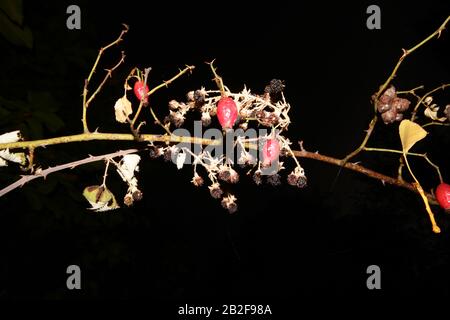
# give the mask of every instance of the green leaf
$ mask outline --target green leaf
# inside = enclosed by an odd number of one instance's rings
[[[1,0],[0,3],[0,8],[8,17],[11,20],[19,25],[22,25],[23,21],[23,1],[21,0]]]
[[[28,132],[30,136],[29,138],[38,139],[43,137],[43,128],[41,122],[36,120],[37,119],[29,118],[31,119],[27,119],[26,121]]]
[[[37,111],[33,113],[34,116],[42,122],[49,131],[54,132],[55,132],[64,127],[64,123],[56,114],[49,112],[46,113]]]
[[[0,11],[0,34],[7,39],[6,40],[15,45],[25,47],[29,49],[33,48],[33,38],[31,30],[27,27],[21,27],[10,20],[6,14]]]
[[[51,111],[53,112],[58,110],[59,108],[59,104],[54,98],[50,92],[44,91],[28,91],[27,93],[28,99],[31,109],[37,110],[40,111],[44,110],[47,111]]]

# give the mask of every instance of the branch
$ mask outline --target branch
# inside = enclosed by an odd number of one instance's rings
[[[439,37],[441,33],[445,28],[445,27],[450,20],[450,16],[449,15],[439,28],[426,38],[413,47],[409,49],[403,49],[403,54],[398,61],[396,65],[387,79],[380,87],[378,91],[375,95],[374,101],[376,101],[388,86],[395,76],[400,66],[406,57],[422,46],[435,37]],[[374,102],[374,116],[370,123],[369,127],[363,140],[360,146],[344,158],[342,161],[343,165],[352,158],[359,154],[364,148],[369,140],[375,126],[378,116],[376,108],[376,104]],[[414,90],[421,88],[419,87],[409,91],[414,93]]]
[[[425,99],[429,96],[435,92],[439,90],[444,90],[448,87],[450,86],[450,83],[448,83],[437,87],[428,92],[419,99],[416,105],[413,110],[411,117],[411,121],[415,122],[417,111],[421,104],[424,104]],[[425,106],[427,107],[426,104]]]
[[[134,141],[135,137],[131,134],[105,133],[85,133],[81,134],[40,140],[28,141],[23,141],[11,143],[6,143],[0,144],[0,149],[20,149],[43,147],[50,145],[62,144],[74,142],[101,140],[126,141]],[[361,173],[372,178],[377,179],[383,182],[407,189],[416,193],[418,193],[417,189],[413,184],[406,182],[401,179],[390,177],[357,164],[351,163],[341,164],[343,160],[307,151],[303,149],[299,151],[295,150],[291,151],[294,156],[300,158],[307,158],[335,165]],[[188,143],[206,145],[220,145],[223,141],[215,139],[207,139],[195,137],[168,135],[164,135],[142,134],[142,141],[154,142],[177,143]],[[23,184],[23,177],[13,189],[7,189],[11,187],[9,186],[2,190],[1,196]],[[434,196],[428,193],[426,195],[430,203],[437,204]],[[257,149],[258,145],[249,143],[245,146],[251,149]],[[69,164],[60,166],[60,170],[72,167],[72,165]],[[98,156],[99,161],[105,159],[105,156]],[[55,172],[54,167],[52,172]],[[24,183],[28,182],[26,179]],[[105,155],[111,157],[111,155]]]
[[[45,169],[46,170],[36,170],[36,173],[32,175],[23,175],[20,179],[4,188],[0,190],[0,198],[4,195],[17,188],[21,187],[27,183],[37,178],[43,178],[45,179],[47,175],[52,173],[66,169],[72,169],[78,166],[93,162],[111,159],[115,157],[122,156],[140,151],[136,149],[129,149],[125,150],[107,154],[98,156],[90,156],[87,158]]]
[[[100,48],[100,49],[95,62],[92,68],[88,77],[85,81],[83,91],[82,122],[83,126],[83,130],[85,133],[89,133],[87,122],[87,109],[89,104],[100,90],[106,81],[108,77],[110,77],[112,73],[124,60],[125,55],[122,51],[122,56],[119,62],[111,69],[107,69],[107,73],[104,79],[91,97],[88,99],[87,95],[88,93],[88,86],[95,71],[102,55],[108,49],[122,41],[123,35],[127,33],[129,29],[128,25],[123,24],[124,28],[117,39],[104,47]]]
[[[402,49],[403,53],[390,75],[379,89],[377,93],[376,94],[376,99],[380,98],[379,97],[384,91],[388,86],[395,76],[400,66],[406,57],[422,46],[435,37],[439,38],[439,37],[441,33],[445,28],[447,24],[450,20],[450,16],[447,17],[447,18],[442,24],[439,28],[426,38],[413,47],[409,49]]]

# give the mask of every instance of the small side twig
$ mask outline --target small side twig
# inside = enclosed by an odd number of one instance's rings
[[[192,72],[192,70],[196,67],[187,65],[183,70],[180,69],[177,75],[166,81],[165,81],[151,90],[147,93],[147,97],[149,97],[158,90],[162,88],[162,87],[166,87],[184,74],[189,71]],[[142,110],[143,104],[141,103],[138,108],[134,117],[131,122],[131,125],[133,128]],[[159,123],[162,123],[159,121],[158,119]]]
[[[106,50],[121,42],[123,40],[123,36],[127,33],[129,29],[128,25],[123,24],[124,29],[121,32],[117,39],[104,47],[100,48],[99,52],[92,68],[87,79],[86,78],[84,82],[83,93],[82,95],[83,97],[82,116],[83,132],[88,133],[89,131],[87,123],[87,109],[89,104],[95,96],[101,89],[103,85],[106,81],[108,77],[110,77],[113,70],[114,70],[122,63],[125,56],[122,51],[122,58],[116,66],[109,70],[107,70],[107,73],[104,79],[100,85],[94,93],[90,98],[87,97],[88,93],[88,86],[103,54]]]

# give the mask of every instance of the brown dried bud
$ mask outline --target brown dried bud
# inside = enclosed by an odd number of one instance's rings
[[[277,186],[281,184],[280,174],[272,174],[267,177],[267,181],[270,185],[275,186]]]
[[[403,117],[403,114],[401,113],[397,113],[395,120],[396,121],[398,122],[402,121]]]
[[[255,114],[255,117],[259,119],[264,119],[266,116],[266,112],[263,110],[259,110],[261,111],[257,111]]]
[[[133,201],[133,196],[130,194],[126,194],[124,198],[124,204],[129,207],[130,206],[133,204],[134,200]]]
[[[446,105],[444,112],[444,113],[447,117],[450,122],[450,104],[448,105]]]
[[[379,98],[375,103],[377,108],[378,112],[382,113],[386,112],[390,110],[392,106],[392,102],[395,97],[396,99],[396,91],[394,86],[392,86],[386,90]]]
[[[293,172],[289,174],[287,178],[288,183],[293,186],[297,186],[298,188],[302,188],[306,187],[307,183],[307,179],[305,175],[301,175],[297,174],[294,172]]]
[[[206,127],[210,125],[211,123],[211,117],[209,113],[207,112],[202,112],[201,121],[202,121],[202,125]]]
[[[400,98],[394,98],[391,103],[392,107],[396,109],[397,111],[398,112],[402,113],[408,109],[410,105],[410,101],[406,99]]]
[[[235,213],[237,211],[237,207],[236,200],[237,200],[235,196],[231,194],[229,194],[229,195],[223,198],[221,202],[221,205],[231,213]]]
[[[266,86],[264,92],[269,94],[272,98],[277,95],[281,93],[284,90],[285,86],[283,81],[278,79],[272,79],[269,84],[269,85]]]
[[[391,109],[391,105],[389,104],[384,104],[378,101],[376,104],[377,109],[379,113],[383,113]]]
[[[392,100],[392,99],[396,97],[396,90],[394,86],[392,86],[389,88],[380,96],[379,101],[383,104],[390,104]]]
[[[200,90],[196,90],[194,93],[194,99],[195,105],[196,107],[200,107],[204,105],[205,103],[206,93],[204,89]]]
[[[179,127],[183,124],[185,119],[183,115],[182,115],[178,112],[176,112],[170,111],[169,117],[170,121],[174,126],[178,128]]]
[[[234,169],[230,168],[230,178],[229,182],[234,184],[238,182],[239,180],[239,175]]]
[[[381,114],[381,116],[385,124],[390,124],[395,122],[396,121],[397,113],[396,109],[393,108],[388,111],[384,113]]]
[[[191,181],[195,186],[199,187],[203,185],[204,181],[202,177],[200,176],[195,172],[194,176]]]
[[[171,148],[167,148],[164,152],[164,161],[168,162],[171,161],[172,161],[172,152]]]
[[[195,95],[194,91],[189,91],[186,96],[188,102],[189,101],[195,101]]]
[[[149,145],[149,154],[150,158],[154,159],[162,155],[162,148],[151,145],[150,147]]]
[[[210,193],[212,197],[216,199],[220,199],[222,196],[223,192],[218,183],[213,183],[212,185],[208,187],[210,189]]]
[[[279,118],[276,114],[272,113],[266,118],[266,122],[270,125],[274,125],[278,124]]]
[[[171,110],[177,110],[179,108],[179,104],[176,100],[173,100],[169,101],[168,105]]]
[[[261,172],[259,171],[255,171],[255,173],[253,175],[253,181],[254,181],[256,185],[261,185],[262,183],[262,179]]]
[[[143,196],[143,193],[139,190],[138,189],[136,190],[132,193],[132,196],[134,201],[138,201],[142,200]]]
[[[239,126],[243,131],[244,129],[244,131],[248,129],[248,122],[243,122],[239,124]]]

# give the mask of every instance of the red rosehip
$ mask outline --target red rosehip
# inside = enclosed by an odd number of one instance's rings
[[[269,164],[277,159],[279,155],[280,151],[280,145],[277,139],[267,139],[263,147],[262,154],[263,152],[263,164]]]
[[[439,204],[444,210],[449,211],[450,211],[450,185],[445,183],[440,183],[436,189],[436,198]]]
[[[238,113],[236,104],[232,98],[228,97],[223,97],[219,100],[217,108],[217,115],[219,122],[221,125],[223,129],[228,129],[233,127],[237,119],[237,117]]]
[[[144,88],[144,83],[141,81],[137,81],[134,85],[134,93],[137,98],[137,99],[141,100],[143,97],[144,96],[144,102],[145,104],[148,100],[148,97],[144,95],[146,95],[149,91],[149,88],[146,84]]]

